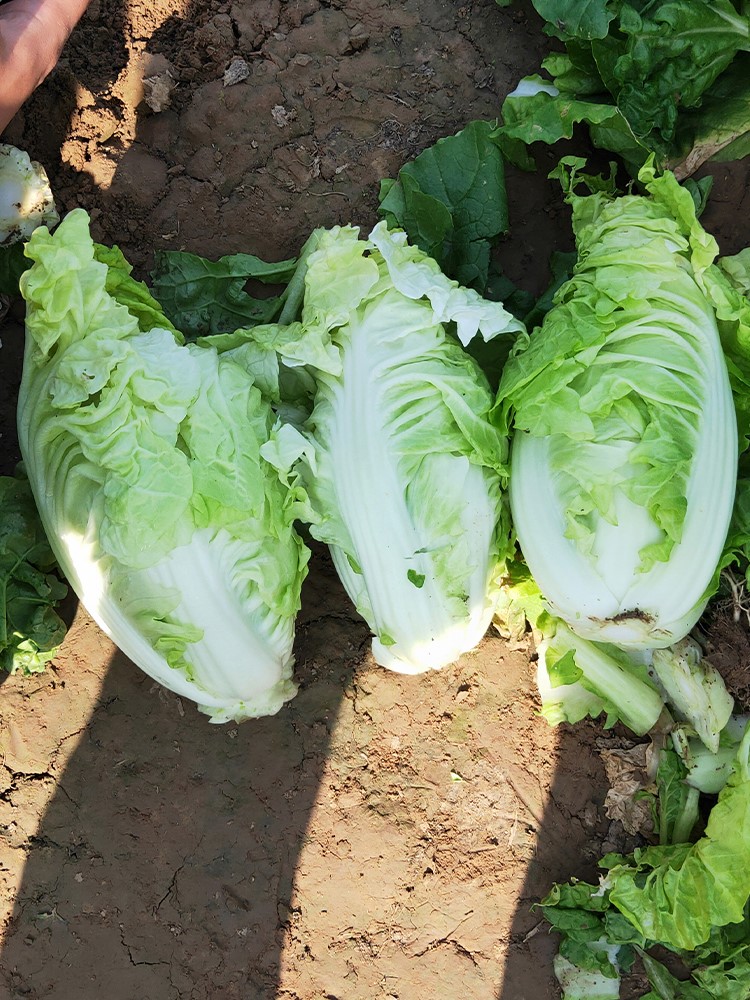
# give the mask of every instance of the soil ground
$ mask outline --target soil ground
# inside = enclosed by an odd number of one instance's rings
[[[1,691],[0,848],[3,944],[0,956],[0,997],[60,1000],[377,1000],[551,1000],[559,995],[551,972],[555,945],[532,908],[555,880],[592,875],[596,857],[624,844],[622,828],[604,815],[605,776],[598,750],[618,741],[594,723],[552,730],[538,717],[529,647],[492,635],[454,667],[413,679],[379,669],[370,657],[368,629],[352,609],[323,550],[315,550],[296,641],[300,694],[274,718],[217,727],[134,668],[72,602],[69,638],[49,671],[35,678],[7,678]],[[493,118],[520,76],[537,69],[546,41],[528,8],[501,9],[491,0],[461,3],[450,0],[241,0],[192,4],[178,0],[94,0],[57,69],[3,136],[45,163],[62,212],[81,204],[90,212],[95,239],[119,245],[145,278],[156,248],[184,249],[212,257],[243,250],[274,260],[294,255],[314,226],[353,222],[367,230],[377,219],[377,184],[426,146],[476,117]],[[549,249],[569,247],[567,216],[542,170],[535,176],[509,175],[513,245],[505,254],[508,269],[529,288],[542,288]],[[18,457],[12,419],[20,370],[21,326],[8,323],[2,335],[0,471],[9,472]],[[722,171],[707,221],[728,253],[742,246],[735,220],[747,216],[746,173]],[[245,61],[248,78],[226,86],[224,74],[236,58]],[[161,108],[158,87],[174,86]]]

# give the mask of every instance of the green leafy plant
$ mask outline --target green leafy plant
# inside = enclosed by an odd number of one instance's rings
[[[380,210],[391,228],[400,228],[406,231],[411,242],[436,260],[445,273],[463,285],[485,293],[490,275],[491,249],[498,238],[508,231],[508,212],[504,176],[504,160],[491,123],[474,120],[456,135],[442,138],[400,169],[397,180],[381,180]]]
[[[155,256],[155,266],[152,275],[152,289],[164,311],[188,340],[219,333],[229,333],[240,327],[271,322],[278,318],[287,296],[283,293],[262,298],[250,295],[245,287],[250,279],[266,284],[287,285],[295,272],[296,260],[268,263],[253,255],[237,253],[212,261],[191,253],[176,251],[158,251]]]
[[[636,0],[566,0],[535,0],[534,6],[545,21],[545,31],[563,42],[564,52],[552,52],[542,64],[545,75],[529,77],[503,102],[501,140],[510,156],[528,166],[527,145],[538,141],[550,143],[572,136],[575,125],[584,122],[595,145],[620,156],[634,175],[652,152],[660,166],[671,168],[683,179],[708,159],[733,160],[750,153],[750,20],[744,0],[654,0],[645,4]]]
[[[661,768],[659,777],[661,828],[669,833],[660,845],[636,849],[630,856],[608,855],[599,862],[603,873],[598,886],[577,881],[555,886],[540,905],[547,919],[561,935],[560,955],[555,967],[567,1000],[619,995],[620,974],[631,969],[636,956],[640,955],[652,989],[642,1000],[739,1000],[746,996],[750,977],[750,923],[747,906],[750,889],[748,866],[750,803],[750,728],[739,743],[730,775],[709,815],[703,835],[694,844],[681,840],[688,835],[695,815],[685,824],[685,791],[683,782],[673,779],[673,767]],[[652,952],[656,945],[674,952],[693,974],[689,982],[676,978]],[[609,984],[610,993],[597,992],[603,980]]]
[[[59,578],[54,556],[45,535],[28,481],[20,468],[14,476],[0,476],[0,639],[0,668],[11,673],[35,673],[43,670],[46,663],[54,657],[67,632],[67,627],[55,609],[68,591]]]

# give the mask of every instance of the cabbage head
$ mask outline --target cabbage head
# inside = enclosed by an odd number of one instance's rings
[[[320,341],[329,336],[339,363],[317,371],[313,411],[300,431],[286,425],[264,451],[282,466],[296,459],[295,472],[309,501],[307,515],[312,536],[328,544],[343,586],[374,633],[372,650],[377,663],[400,672],[416,673],[445,666],[479,643],[490,623],[511,541],[506,495],[508,441],[488,419],[493,400],[486,378],[461,346],[478,334],[487,339],[520,331],[521,325],[498,303],[488,301],[446,277],[432,259],[407,243],[405,234],[379,224],[368,239],[360,239],[356,227],[342,227],[320,232],[307,264],[300,336]]]
[[[667,647],[684,637],[700,616],[715,582],[734,502],[737,472],[738,430],[721,337],[739,322],[720,297],[731,292],[714,263],[719,247],[697,220],[693,198],[669,173],[657,177],[649,164],[639,174],[647,193],[613,197],[603,191],[581,196],[574,193],[576,165],[568,181],[578,255],[574,276],[559,291],[541,326],[519,342],[499,385],[497,412],[502,430],[513,424],[510,497],[514,523],[523,555],[551,610],[581,636],[626,647]]]
[[[122,255],[92,243],[86,213],[78,209],[67,216],[52,236],[44,226],[34,232],[25,251],[34,263],[20,282],[27,306],[26,345],[18,415],[19,440],[26,469],[48,538],[62,569],[87,610],[126,655],[160,683],[194,702],[216,722],[275,713],[297,690],[292,679],[294,624],[309,553],[294,529],[294,496],[259,451],[272,432],[275,416],[244,368],[211,348],[184,344],[143,285],[132,280]]]

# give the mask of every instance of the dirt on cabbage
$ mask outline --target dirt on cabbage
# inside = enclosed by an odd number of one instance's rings
[[[551,967],[555,944],[533,906],[556,880],[594,875],[597,856],[628,845],[620,825],[604,816],[605,777],[599,750],[618,741],[594,723],[552,730],[538,714],[532,650],[492,634],[454,666],[420,677],[400,677],[373,664],[368,630],[344,594],[323,548],[315,548],[299,621],[296,654],[300,694],[275,717],[220,727],[154,683],[121,655],[74,600],[68,603],[72,626],[59,656],[41,676],[6,678],[0,693],[0,881],[3,906],[0,997],[106,1000],[377,1000],[540,1000],[559,996]],[[294,256],[314,226],[355,223],[367,231],[377,220],[378,183],[427,146],[477,117],[492,119],[520,76],[535,70],[548,43],[529,8],[440,0],[242,0],[191,4],[177,0],[94,0],[55,71],[3,135],[45,164],[62,213],[81,205],[89,211],[96,240],[120,245],[140,277],[147,277],[155,249],[183,249],[212,257],[243,250],[273,261]],[[568,216],[546,174],[556,157],[541,153],[538,173],[508,175],[513,238],[502,253],[510,275],[532,290],[544,287],[549,249],[570,247]],[[0,471],[9,472],[19,458],[13,419],[22,355],[21,312],[3,326],[0,359]],[[745,174],[720,171],[719,192],[705,220],[728,252],[741,248],[737,219],[748,215]]]

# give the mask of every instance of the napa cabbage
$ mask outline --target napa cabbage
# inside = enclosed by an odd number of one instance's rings
[[[18,282],[20,276],[29,264],[23,253],[24,241],[28,239],[36,227],[43,224],[51,227],[57,224],[59,217],[46,173],[42,165],[32,160],[26,152],[8,144],[0,143],[0,320],[2,320],[10,300],[18,295]]]
[[[282,469],[291,468],[307,499],[306,515],[312,535],[329,546],[336,569],[351,599],[374,633],[372,652],[378,664],[409,674],[440,668],[476,645],[488,629],[510,546],[510,526],[505,492],[508,441],[488,419],[493,400],[487,381],[462,346],[478,335],[484,339],[518,333],[523,327],[498,302],[490,302],[446,277],[434,260],[407,242],[406,234],[380,223],[366,240],[355,227],[339,227],[318,233],[316,249],[307,258],[299,337],[329,339],[339,363],[317,368],[313,410],[300,429],[287,425],[276,432],[263,452]],[[250,331],[249,337],[269,336],[269,329]],[[276,331],[272,341],[282,346],[286,339]]]
[[[216,722],[273,713],[296,692],[292,677],[294,624],[309,553],[294,528],[295,494],[260,453],[277,418],[241,363],[209,347],[184,344],[146,288],[133,280],[121,253],[94,245],[83,209],[70,213],[52,235],[44,226],[33,233],[25,251],[33,263],[20,281],[27,308],[25,353],[18,411],[19,443],[36,503],[58,563],[87,610],[126,655],[160,683],[194,702]]]
[[[666,647],[683,638],[697,621],[716,582],[735,497],[738,444],[737,422],[721,338],[741,322],[718,300],[732,291],[716,269],[717,244],[697,222],[693,198],[669,173],[657,177],[650,163],[639,174],[647,193],[616,198],[602,190],[586,195],[575,194],[577,161],[566,161],[561,172],[572,208],[578,255],[574,276],[560,290],[541,326],[520,342],[501,379],[496,413],[503,429],[514,426],[510,499],[514,523],[523,555],[551,610],[582,637],[634,648]]]
[[[29,238],[36,227],[43,224],[53,227],[59,220],[47,175],[41,164],[32,160],[26,152],[8,144],[0,143],[0,247],[6,247]]]

